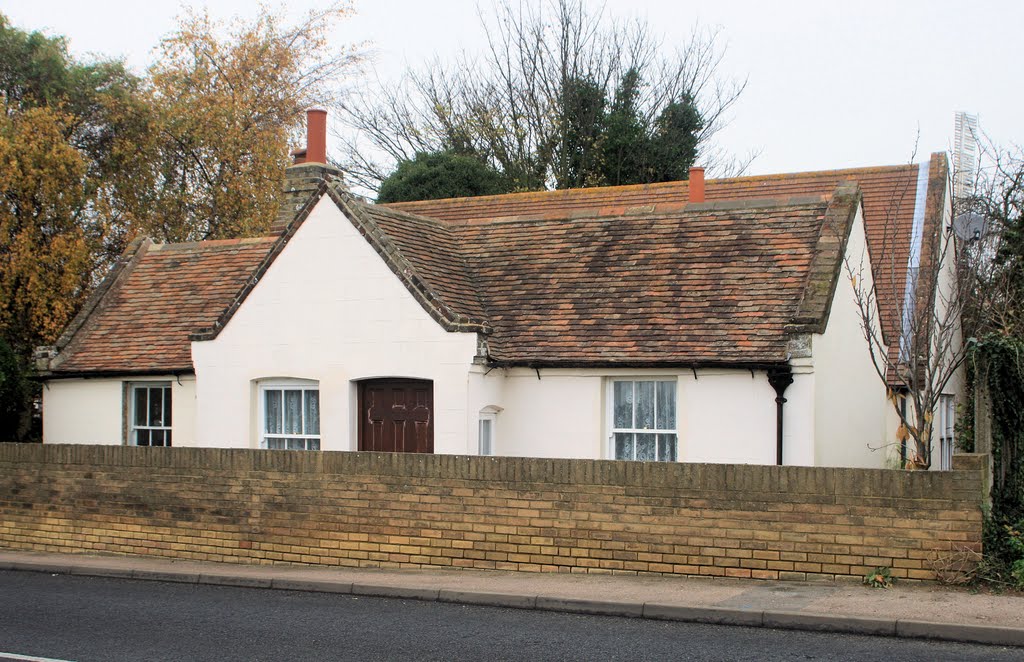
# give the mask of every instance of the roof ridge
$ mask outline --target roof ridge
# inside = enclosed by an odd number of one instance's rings
[[[363,206],[383,210],[390,214],[409,220],[419,221],[423,221],[437,225],[446,229],[450,229],[451,222],[421,214],[394,207],[389,204],[383,204],[366,202],[353,200],[354,203]]]
[[[661,182],[638,184],[517,192],[478,196],[468,196],[427,200],[406,201],[394,203],[384,203],[382,206],[403,210],[408,206],[428,204],[456,205],[468,202],[494,202],[506,200],[524,200],[532,197],[541,198],[568,198],[577,196],[581,197],[599,192],[611,194],[618,194],[636,191],[670,189],[688,185],[688,180],[676,180],[669,182]],[[867,166],[836,169],[772,173],[708,179],[707,183],[744,182],[771,180],[807,176],[814,176],[818,177],[891,172],[899,172],[919,165],[914,163],[878,166]]]
[[[856,167],[837,169],[800,171],[793,172],[771,173],[756,175],[750,175],[728,178],[709,179],[708,182],[725,182],[781,179],[785,178],[805,176],[840,176],[850,174],[862,174],[892,172],[899,172],[912,168],[916,168],[919,164],[913,163],[893,165]]]
[[[182,250],[194,248],[204,248],[208,247],[213,248],[226,246],[250,244],[265,243],[272,243],[277,240],[278,236],[264,235],[263,236],[231,238],[225,239],[209,239],[187,242],[169,242],[163,243],[153,242],[151,248],[154,251],[165,251]]]
[[[700,203],[666,203],[665,209],[658,209],[658,205],[653,205],[653,210],[641,212],[626,210],[619,213],[603,212],[599,209],[593,210],[574,210],[570,213],[554,215],[532,215],[497,217],[491,220],[472,223],[465,223],[454,221],[437,221],[450,231],[461,232],[474,228],[502,225],[547,223],[554,222],[564,223],[573,221],[660,220],[711,213],[742,212],[754,213],[760,210],[776,210],[788,208],[794,209],[827,205],[830,199],[828,195],[807,195],[782,198],[765,198],[734,200],[723,200]]]

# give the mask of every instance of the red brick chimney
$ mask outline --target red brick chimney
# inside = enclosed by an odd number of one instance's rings
[[[326,146],[326,124],[327,110],[315,109],[307,110],[307,146],[290,152],[294,163],[286,169],[278,215],[270,229],[270,234],[279,234],[289,226],[323,182],[342,182],[343,176],[341,170],[327,163]]]
[[[326,164],[326,124],[327,110],[314,108],[307,110],[307,147],[294,150],[291,154],[294,158],[293,163],[295,165],[306,163]]]
[[[705,200],[705,188],[704,167],[691,167],[689,170],[689,188],[688,201],[692,203],[703,203]]]
[[[308,109],[307,114],[307,150],[305,162],[327,164],[326,151],[327,111],[322,109]]]

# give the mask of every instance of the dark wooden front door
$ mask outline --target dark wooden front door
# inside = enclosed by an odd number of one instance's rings
[[[359,382],[359,451],[433,453],[433,394],[431,381],[407,379],[376,379]]]

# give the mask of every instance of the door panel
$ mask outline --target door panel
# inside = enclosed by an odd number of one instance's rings
[[[432,382],[425,380],[397,379],[376,379],[359,382],[359,451],[433,453],[433,403]]]

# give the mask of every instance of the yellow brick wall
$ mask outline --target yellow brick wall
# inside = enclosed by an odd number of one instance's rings
[[[126,554],[245,563],[294,563],[362,567],[456,567],[533,571],[699,575],[770,579],[861,576],[872,566],[888,566],[896,577],[931,580],[934,559],[957,549],[981,549],[983,456],[956,456],[956,472],[926,472],[734,465],[716,465],[360,453],[0,444],[0,548],[24,550]]]

